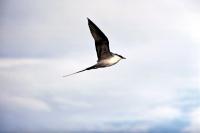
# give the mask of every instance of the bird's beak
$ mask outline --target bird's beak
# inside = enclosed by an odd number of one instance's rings
[[[122,59],[127,59],[124,57],[122,57]]]

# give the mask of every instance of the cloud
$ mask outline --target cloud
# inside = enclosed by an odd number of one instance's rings
[[[144,118],[141,118],[147,121],[151,121],[160,122],[168,120],[172,120],[177,118],[181,116],[181,113],[179,109],[172,107],[164,107],[160,106],[162,107],[158,107],[149,111],[148,111],[142,115],[140,115]]]
[[[63,130],[68,130],[81,129],[90,130],[94,129],[99,130],[116,130],[129,129],[135,131],[148,131],[160,123],[177,119],[181,116],[181,111],[177,108],[173,107],[173,105],[178,105],[182,102],[177,97],[183,87],[190,93],[190,89],[185,88],[185,86],[191,87],[195,87],[196,81],[188,77],[176,78],[178,77],[170,78],[170,74],[162,79],[163,77],[158,70],[151,69],[151,73],[155,74],[146,79],[146,72],[149,73],[144,68],[130,69],[123,67],[123,61],[122,63],[107,69],[86,72],[66,79],[61,77],[64,72],[69,73],[84,66],[84,64],[90,64],[90,61],[84,62],[84,59],[74,60],[57,59],[52,59],[2,59],[0,62],[5,65],[0,66],[1,72],[1,79],[3,88],[1,92],[8,96],[11,94],[15,97],[5,105],[15,105],[19,110],[24,108],[36,111],[49,111],[56,115],[60,121],[71,124]],[[107,123],[123,122],[124,121],[130,121],[130,125],[126,123],[118,128]],[[145,61],[138,61],[139,66],[144,66],[149,65],[144,58]],[[40,101],[47,103],[47,107],[38,101]],[[57,125],[55,128],[63,129],[62,126]],[[133,123],[140,123],[130,127]],[[119,73],[125,76],[118,77]],[[126,71],[119,71],[120,69],[124,69]],[[138,75],[137,78],[131,74]],[[158,65],[162,69],[162,64]],[[1,101],[5,101],[3,96]],[[105,72],[107,76],[104,78]],[[66,67],[74,65],[72,67]],[[21,89],[15,87],[17,86]]]
[[[144,133],[148,133],[152,130],[159,127],[159,125],[165,124],[168,123],[172,123],[176,120],[181,118],[183,116],[182,112],[178,108],[170,106],[157,106],[154,108],[148,108],[145,110],[140,110],[140,112],[136,112],[131,115],[129,115],[130,119],[118,120],[117,119],[108,121],[104,123],[105,124],[98,127],[96,127],[96,129],[106,131],[119,131],[123,132],[124,131],[136,133],[139,132]]]
[[[20,59],[15,58],[17,59],[13,58],[1,58],[0,61],[0,67],[1,69],[4,68],[20,67],[21,67],[25,65],[32,65],[41,63],[42,60],[38,59],[30,59],[25,58],[23,59],[24,58]]]
[[[33,111],[41,111],[50,112],[51,110],[51,109],[48,104],[41,100],[35,98],[27,97],[11,96],[6,95],[2,95],[0,96],[1,102],[0,101],[2,107],[3,106],[10,108],[15,108],[16,110],[21,108],[22,109],[27,109]]]
[[[128,50],[131,46],[155,43],[160,40],[159,44],[165,41],[178,39],[179,41],[183,38],[198,42],[199,35],[198,30],[199,14],[198,10],[193,10],[192,6],[196,6],[196,2],[187,2],[189,6],[185,6],[186,2],[177,0],[178,1],[169,1],[165,2],[153,1],[141,1],[137,2],[127,1],[122,3],[122,1],[116,2],[111,0],[105,5],[104,1],[96,3],[89,0],[84,2],[78,1],[79,5],[76,2],[68,1],[57,2],[53,1],[48,1],[48,6],[46,6],[46,1],[21,1],[16,3],[8,1],[2,3],[7,7],[3,9],[1,25],[1,56],[6,57],[35,57],[39,58],[44,57],[58,57],[66,55],[69,56],[75,55],[79,56],[80,49],[82,54],[94,53],[94,45],[90,45],[93,41],[88,28],[86,18],[91,16],[91,19],[95,21],[110,39],[112,49],[121,47],[123,52],[125,50],[124,44]],[[118,22],[118,24],[114,26],[113,22]]]
[[[54,103],[62,109],[64,109],[67,108],[65,109],[70,108],[89,108],[92,106],[88,103],[83,101],[74,100],[61,97],[53,97],[52,100],[54,102],[56,102]]]
[[[198,108],[194,108],[189,114],[189,126],[187,126],[184,130],[185,133],[196,133],[200,131],[200,116],[199,118],[200,114],[200,107],[196,107]]]

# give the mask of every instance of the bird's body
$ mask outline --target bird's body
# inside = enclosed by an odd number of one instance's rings
[[[67,75],[63,76],[64,77],[72,75],[78,73],[88,70],[100,68],[107,67],[111,66],[117,63],[122,59],[126,59],[124,57],[118,54],[115,54],[110,51],[109,47],[109,43],[108,39],[100,29],[88,18],[88,23],[90,30],[91,33],[95,41],[96,50],[97,54],[98,60],[96,64],[83,70]]]
[[[113,65],[119,62],[121,59],[118,55],[114,54],[110,57],[105,59],[103,59],[97,62],[97,65],[104,67],[108,67]]]

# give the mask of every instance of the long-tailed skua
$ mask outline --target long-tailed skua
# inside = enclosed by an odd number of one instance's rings
[[[109,41],[108,39],[102,31],[88,18],[88,23],[90,31],[94,39],[95,43],[96,50],[98,59],[96,64],[92,66],[82,70],[76,72],[68,75],[62,76],[65,77],[72,75],[88,70],[102,68],[111,66],[117,63],[122,59],[126,59],[126,58],[118,54],[114,53],[111,52],[109,48]]]

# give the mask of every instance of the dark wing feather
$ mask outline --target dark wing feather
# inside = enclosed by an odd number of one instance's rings
[[[104,59],[111,57],[112,55],[109,48],[109,43],[108,39],[102,31],[88,18],[88,23],[90,30],[91,33],[95,41],[96,50],[98,59],[98,61]]]

